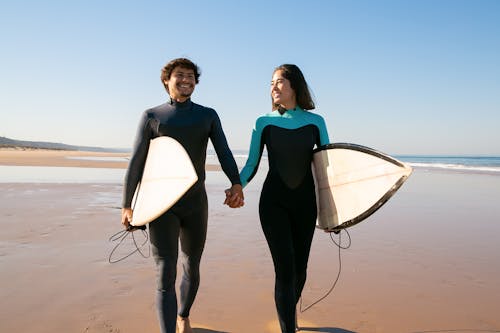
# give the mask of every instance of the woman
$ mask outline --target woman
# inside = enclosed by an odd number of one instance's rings
[[[259,205],[259,214],[263,231],[270,249],[275,269],[275,301],[282,333],[294,332],[296,328],[296,305],[301,296],[306,279],[307,264],[317,216],[317,210],[314,183],[311,167],[313,147],[329,143],[328,133],[322,116],[306,111],[316,108],[301,70],[296,65],[284,64],[274,70],[271,85],[272,112],[258,118],[253,131],[248,159],[240,174],[241,183],[244,187],[255,175],[265,144],[267,149],[269,162],[269,170],[262,189]]]

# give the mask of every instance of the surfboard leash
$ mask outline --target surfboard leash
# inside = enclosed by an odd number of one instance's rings
[[[109,238],[109,241],[113,242],[118,241],[118,242],[113,249],[110,254],[108,258],[109,263],[116,263],[122,261],[137,252],[139,252],[142,257],[147,258],[150,256],[151,249],[148,245],[148,255],[144,254],[141,249],[149,240],[148,234],[146,230],[147,229],[146,225],[138,226],[134,226],[129,224],[126,229],[120,231],[116,233]],[[132,252],[118,259],[114,260],[113,261],[112,257],[114,253],[127,237],[129,234],[131,235],[135,248]],[[144,242],[140,246],[138,245],[135,237],[134,232],[140,230],[144,237]],[[138,196],[136,195],[133,203],[132,204],[132,209],[134,209],[137,202]],[[140,180],[137,187],[138,192],[141,186]]]
[[[144,258],[149,258],[151,250],[148,245],[148,252],[146,255],[141,249],[149,240],[148,234],[146,230],[146,226],[135,226],[129,225],[127,228],[120,231],[111,236],[109,239],[110,242],[118,242],[114,247],[110,253],[108,259],[108,263],[116,263],[122,261],[137,252]],[[113,259],[113,254],[129,235],[131,235],[135,248],[132,252],[117,259]],[[136,231],[140,231],[144,237],[144,240],[140,246],[139,246],[134,234]]]
[[[309,305],[303,308],[302,301],[302,297],[300,298],[299,309],[301,313],[303,313],[311,308],[329,296],[334,289],[336,285],[339,280],[341,273],[342,266],[341,255],[341,250],[348,249],[351,245],[351,237],[347,229],[342,229],[340,233],[338,233],[339,237],[339,242],[337,243],[334,239],[332,233],[329,234],[331,241],[337,246],[338,250],[338,254],[339,268],[338,273],[331,287],[325,294],[315,301]],[[347,235],[349,240],[347,246],[342,246],[341,236],[343,230]]]

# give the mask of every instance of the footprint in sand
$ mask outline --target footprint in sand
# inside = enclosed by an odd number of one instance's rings
[[[100,318],[96,315],[92,315],[89,319],[89,324],[85,327],[84,332],[86,333],[99,332],[120,333],[120,329],[113,327],[113,325],[108,321],[104,320]]]

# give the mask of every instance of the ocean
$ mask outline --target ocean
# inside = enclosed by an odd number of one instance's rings
[[[397,159],[408,164],[416,169],[434,169],[454,171],[478,173],[491,173],[500,175],[500,156],[448,156],[426,155],[401,155],[399,156],[393,156]]]

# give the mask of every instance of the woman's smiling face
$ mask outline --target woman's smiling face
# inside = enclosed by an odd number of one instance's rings
[[[271,83],[271,96],[274,104],[278,104],[286,109],[293,109],[296,104],[296,98],[295,93],[291,86],[290,81],[283,76],[283,70],[277,70],[273,75]]]

